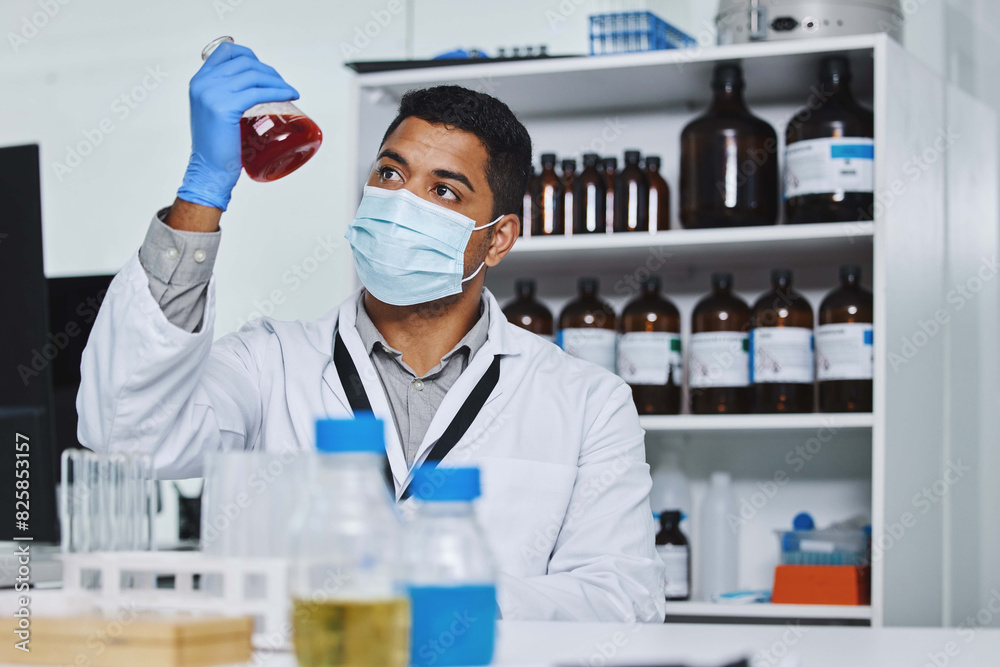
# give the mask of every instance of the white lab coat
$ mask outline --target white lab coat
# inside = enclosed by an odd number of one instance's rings
[[[483,492],[476,509],[500,570],[498,597],[504,619],[607,621],[660,621],[665,616],[663,566],[654,549],[654,527],[647,497],[652,483],[644,456],[644,435],[627,385],[616,376],[588,362],[570,357],[553,344],[508,323],[493,295],[483,292],[490,315],[489,338],[445,397],[418,452],[418,460],[440,436],[497,354],[502,354],[499,382],[464,437],[441,464],[480,466]],[[182,478],[201,475],[203,453],[221,449],[296,450],[313,448],[316,417],[348,417],[352,412],[331,357],[337,326],[359,372],[376,415],[390,423],[392,414],[375,370],[355,328],[357,292],[316,322],[285,322],[264,318],[212,343],[215,314],[214,284],[209,287],[201,332],[190,334],[169,323],[150,293],[145,272],[135,255],[115,278],[100,311],[83,356],[81,388],[77,400],[80,442],[95,450],[148,452],[160,477]],[[409,473],[394,426],[386,428],[386,450],[398,491]]]

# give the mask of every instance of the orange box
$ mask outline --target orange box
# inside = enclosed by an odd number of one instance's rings
[[[776,567],[772,599],[772,603],[787,604],[870,605],[870,566],[790,565],[780,565]]]

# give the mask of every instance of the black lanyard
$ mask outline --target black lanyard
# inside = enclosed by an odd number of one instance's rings
[[[455,446],[465,434],[479,413],[498,382],[500,374],[500,355],[496,355],[486,372],[473,389],[449,425],[431,448],[422,465],[436,466]],[[333,360],[353,412],[365,411],[372,412],[371,404],[363,385],[360,375],[338,331],[335,336]],[[401,495],[401,499],[407,499],[411,493],[408,484]],[[392,475],[386,458],[386,472],[388,481],[392,481]]]

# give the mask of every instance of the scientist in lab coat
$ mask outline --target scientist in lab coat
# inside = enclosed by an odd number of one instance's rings
[[[476,508],[498,565],[498,603],[504,619],[659,622],[665,617],[663,567],[655,551],[644,440],[629,385],[595,364],[571,357],[550,342],[508,323],[496,299],[483,285],[486,270],[502,261],[519,236],[518,210],[531,170],[531,143],[527,131],[506,105],[491,96],[450,85],[405,94],[378,150],[358,211],[346,234],[363,287],[317,321],[286,322],[263,318],[213,342],[216,310],[212,270],[221,239],[219,223],[241,171],[239,118],[254,104],[298,98],[298,94],[247,48],[224,42],[190,81],[192,155],[175,202],[154,215],[142,246],[113,280],[84,352],[78,401],[80,442],[95,450],[148,452],[161,478],[200,476],[204,453],[217,450],[301,450],[314,448],[314,420],[369,409],[386,422],[386,452],[398,498],[404,498],[413,467],[425,462],[481,467],[484,493]]]

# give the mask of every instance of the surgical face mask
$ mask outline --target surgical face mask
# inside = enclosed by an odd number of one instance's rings
[[[424,303],[462,292],[463,283],[475,277],[484,266],[484,261],[469,277],[464,277],[464,256],[472,231],[489,228],[504,216],[478,228],[473,219],[423,199],[404,189],[391,190],[366,186],[356,216],[344,234],[352,248],[356,269],[363,285],[378,300],[392,305],[405,306]]]

